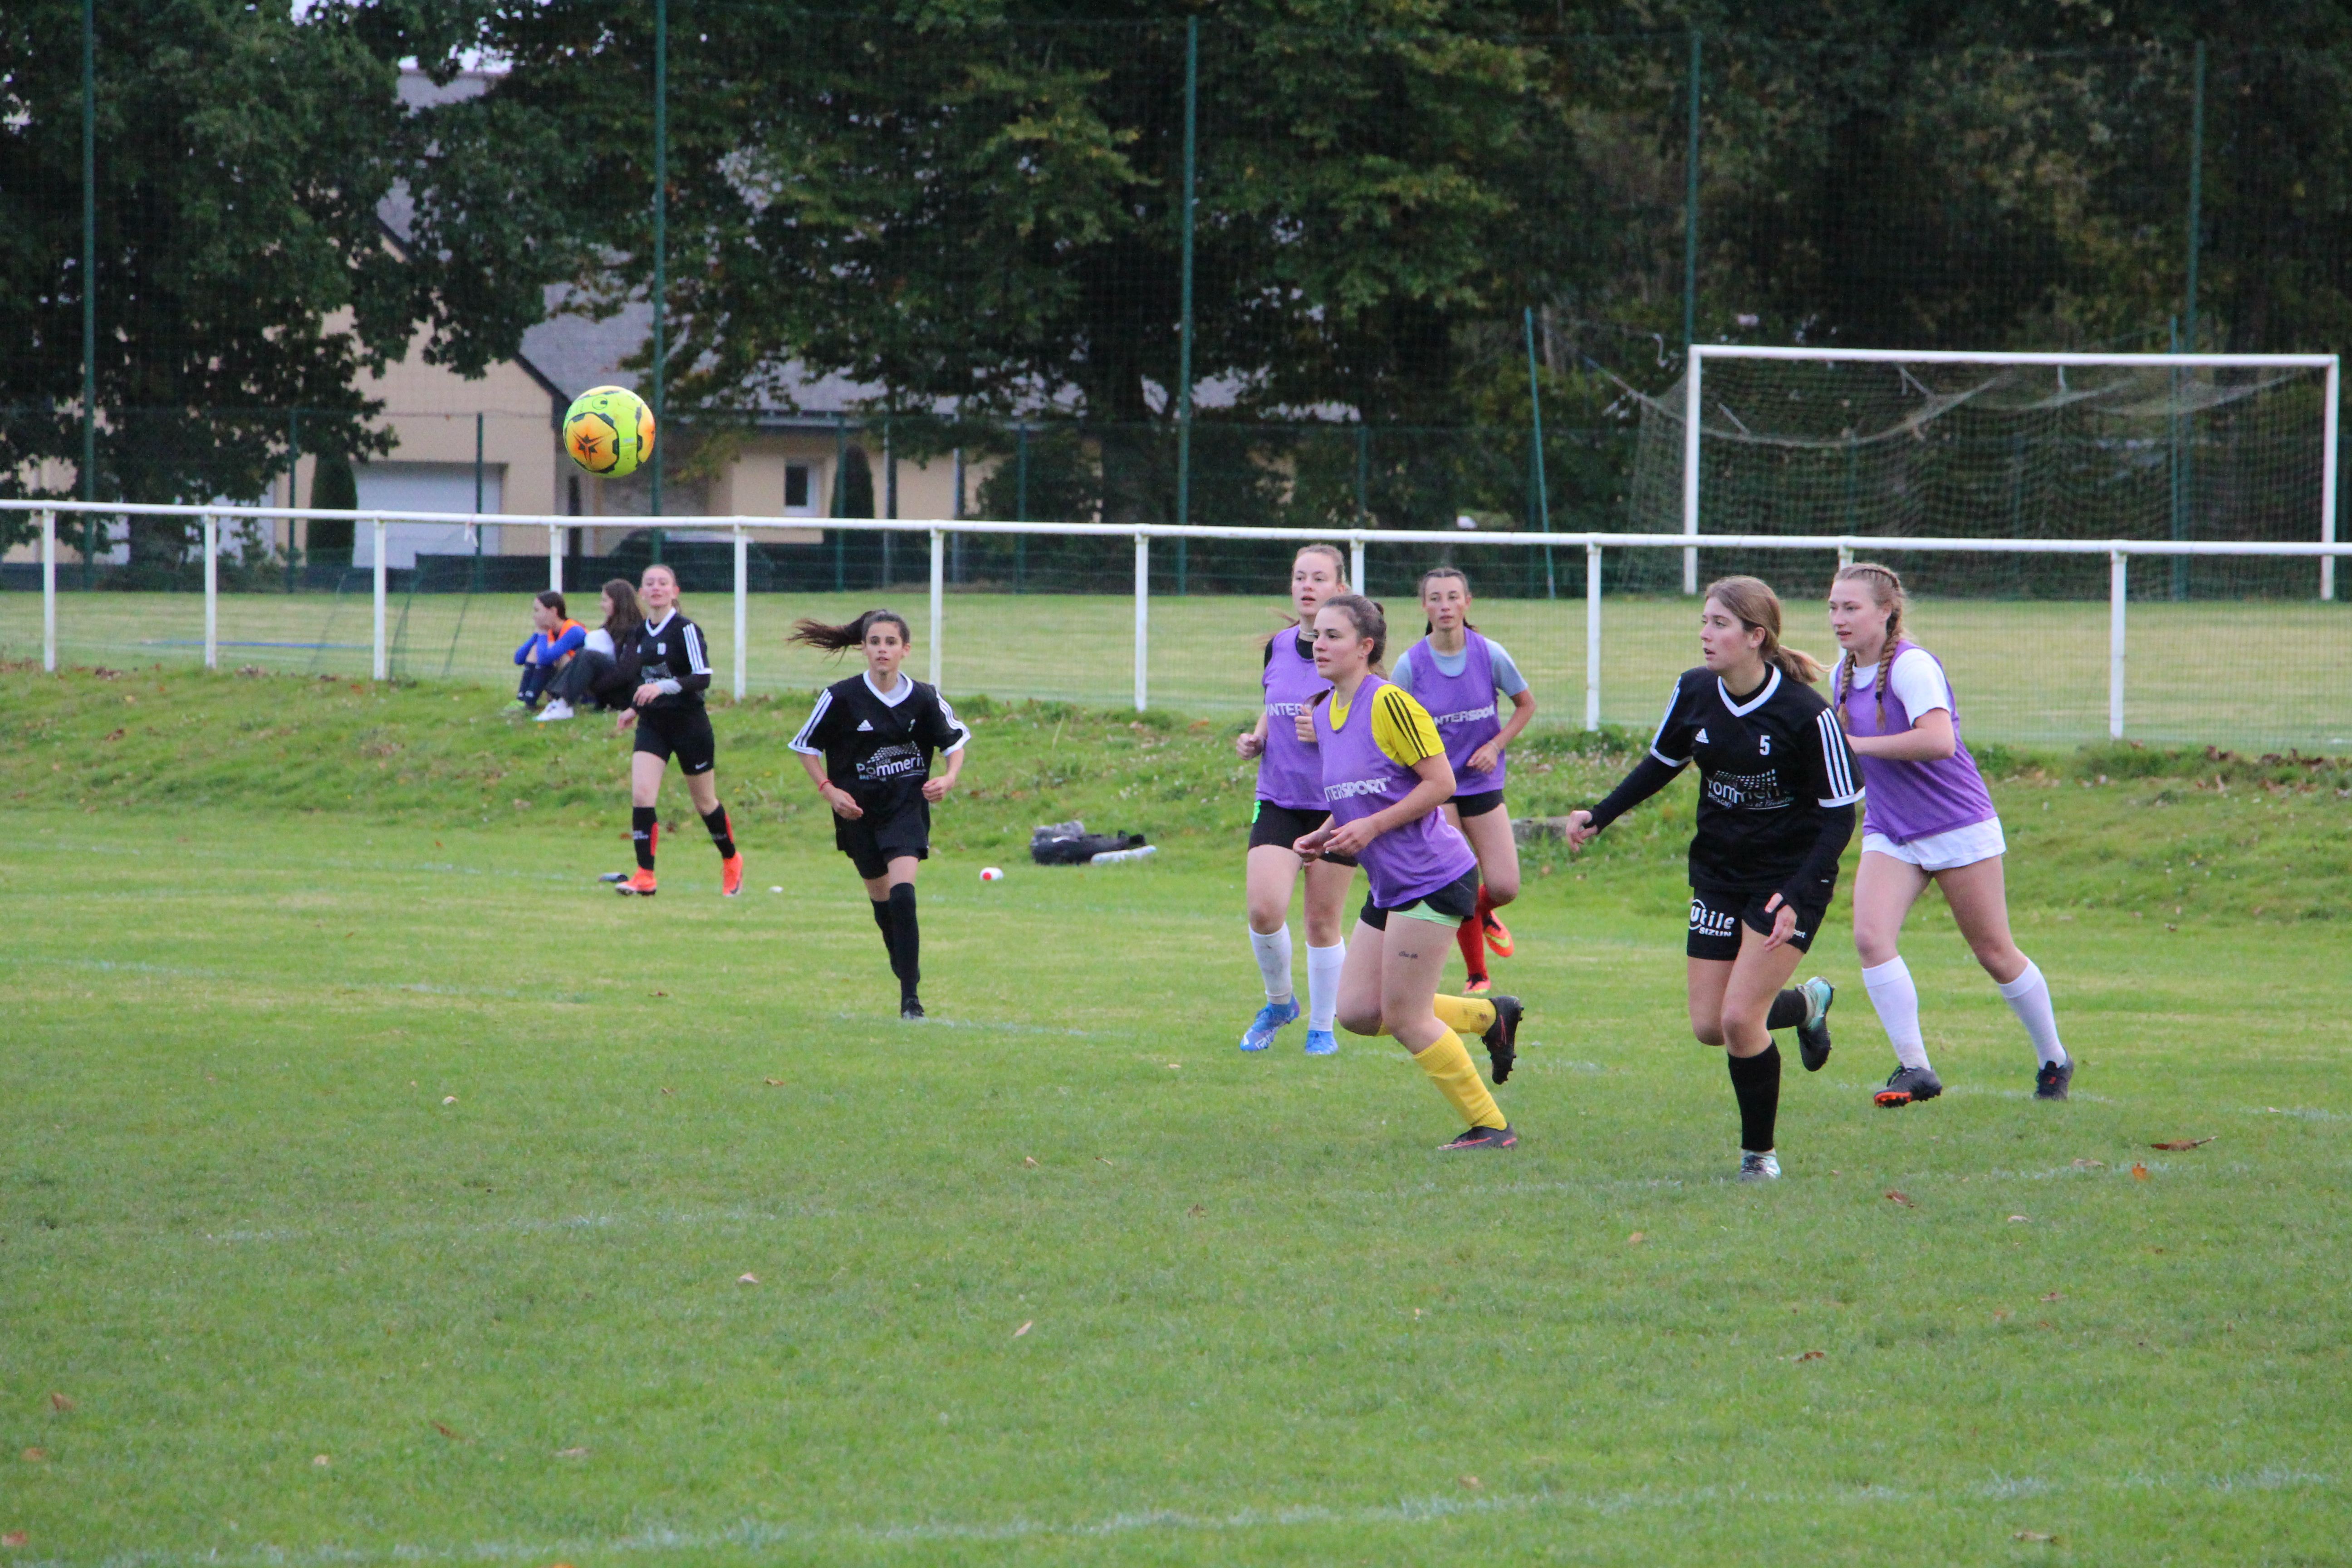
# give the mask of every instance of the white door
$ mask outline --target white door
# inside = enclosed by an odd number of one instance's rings
[[[470,463],[393,462],[354,465],[358,507],[362,513],[377,510],[470,514],[475,510],[475,467]],[[418,555],[471,555],[476,552],[461,519],[444,523],[391,521],[385,528],[386,565],[396,568],[414,568]],[[503,464],[485,464],[482,470],[481,508],[486,514],[502,510]],[[363,517],[354,531],[352,566],[369,570],[374,565],[373,531]],[[499,526],[491,522],[481,527],[481,553],[500,553]]]

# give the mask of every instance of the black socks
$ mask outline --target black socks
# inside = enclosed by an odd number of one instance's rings
[[[658,829],[656,806],[636,806],[632,809],[632,836],[637,865],[642,870],[654,870],[656,844]]]
[[[908,882],[890,887],[887,905],[890,921],[888,935],[892,970],[900,982],[902,999],[917,996],[919,981],[919,932],[915,886]]]
[[[896,941],[890,903],[886,900],[872,900],[873,919],[882,936],[891,961],[894,973],[896,972]]]
[[[736,849],[731,835],[731,826],[723,805],[715,805],[711,812],[702,815],[702,819],[722,859],[733,858]]]
[[[1766,1026],[1769,1031],[1793,1027],[1802,1023],[1807,1016],[1808,1005],[1803,991],[1797,989],[1783,989],[1778,993],[1768,1013]]]
[[[1782,1060],[1776,1046],[1769,1046],[1763,1053],[1747,1058],[1727,1055],[1729,1075],[1739,1109],[1742,1126],[1741,1146],[1744,1151],[1762,1152],[1773,1150]]]

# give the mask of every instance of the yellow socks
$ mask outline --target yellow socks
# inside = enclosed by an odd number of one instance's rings
[[[1470,1127],[1499,1128],[1508,1125],[1477,1071],[1460,1037],[1450,1028],[1438,1041],[1412,1057]],[[1440,998],[1441,1002],[1458,999]]]
[[[1433,1001],[1433,1008],[1438,1020],[1451,1029],[1465,1035],[1482,1035],[1495,1025],[1496,1015],[1492,1001],[1479,997],[1437,994]]]

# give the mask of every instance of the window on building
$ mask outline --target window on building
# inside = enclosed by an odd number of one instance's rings
[[[785,466],[784,507],[788,513],[805,514],[812,513],[813,473],[811,466],[803,463],[792,463]]]

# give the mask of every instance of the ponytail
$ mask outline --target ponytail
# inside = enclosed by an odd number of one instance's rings
[[[1335,595],[1318,606],[1318,614],[1324,610],[1338,610],[1348,616],[1359,638],[1370,638],[1373,644],[1367,664],[1373,673],[1384,675],[1383,659],[1387,643],[1387,631],[1384,610],[1381,605],[1360,595],[1350,593]]]
[[[911,627],[901,615],[886,607],[867,611],[849,623],[833,625],[804,617],[796,621],[786,642],[799,644],[835,656],[862,646],[873,626],[879,624],[897,625],[904,643],[912,646]]]
[[[1714,600],[1748,628],[1765,633],[1758,650],[1760,659],[1790,679],[1808,685],[1817,684],[1827,670],[1807,652],[1780,645],[1781,605],[1773,590],[1760,580],[1750,576],[1735,576],[1718,580],[1707,587],[1702,600]]]

